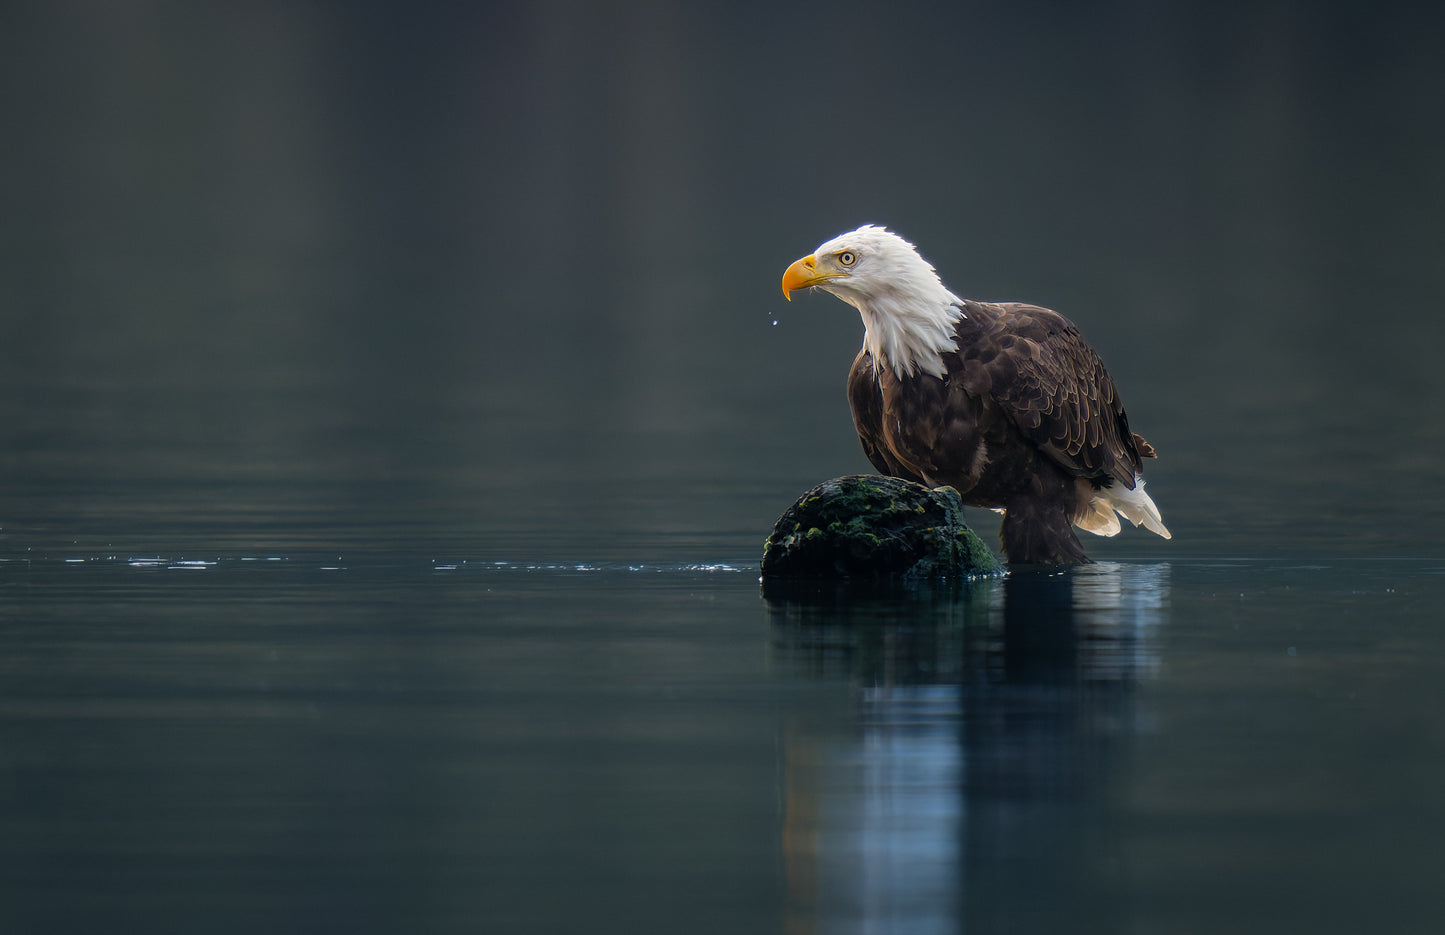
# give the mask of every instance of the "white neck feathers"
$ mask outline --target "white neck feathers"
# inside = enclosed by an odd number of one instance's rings
[[[872,356],[875,374],[886,365],[901,379],[921,372],[942,378],[947,369],[942,355],[955,349],[955,327],[964,314],[960,300],[930,276],[932,283],[909,282],[905,288],[890,289],[870,296],[850,296],[846,299],[857,308],[865,326],[863,346]]]

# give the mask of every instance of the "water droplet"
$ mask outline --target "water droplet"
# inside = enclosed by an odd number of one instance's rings
[[[775,328],[778,324],[778,320],[777,319],[773,319],[771,323]]]

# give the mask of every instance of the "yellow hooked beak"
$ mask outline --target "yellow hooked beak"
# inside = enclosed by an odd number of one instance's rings
[[[847,275],[839,272],[818,274],[816,267],[816,255],[808,255],[792,263],[786,270],[782,280],[782,287],[785,297],[790,301],[792,292]]]

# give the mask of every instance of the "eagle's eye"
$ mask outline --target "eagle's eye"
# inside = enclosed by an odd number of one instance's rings
[[[851,267],[856,261],[856,255],[850,251],[845,251],[837,254],[837,259],[840,265],[846,267]]]

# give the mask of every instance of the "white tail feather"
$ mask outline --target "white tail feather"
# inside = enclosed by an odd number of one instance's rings
[[[1096,497],[1090,501],[1087,512],[1075,520],[1075,525],[1084,530],[1099,536],[1110,537],[1117,535],[1121,531],[1121,526],[1113,509],[1106,504],[1102,498]]]
[[[1160,513],[1151,498],[1145,493],[1143,479],[1136,477],[1135,486],[1131,491],[1117,484],[1099,489],[1083,515],[1075,520],[1075,525],[1088,532],[1107,537],[1117,535],[1121,528],[1116,512],[1137,526],[1141,525],[1165,539],[1173,538],[1163,523]]]

